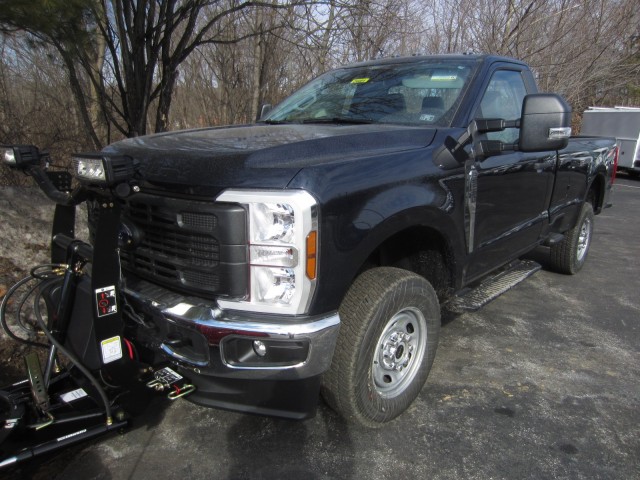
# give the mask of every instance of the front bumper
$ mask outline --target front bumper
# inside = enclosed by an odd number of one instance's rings
[[[178,367],[191,371],[191,374],[232,379],[259,380],[296,380],[318,376],[329,368],[337,339],[340,321],[337,311],[319,316],[281,316],[222,310],[214,302],[196,298],[187,298],[145,281],[137,279],[128,279],[125,291],[127,303],[138,316],[138,323],[145,323],[136,330],[136,338],[154,350],[161,352]],[[254,342],[260,342],[263,351],[256,349]]]

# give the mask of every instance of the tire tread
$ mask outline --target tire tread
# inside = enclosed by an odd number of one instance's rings
[[[585,218],[590,217],[593,224],[593,206],[589,203],[585,201],[575,226],[566,233],[564,239],[557,244],[551,246],[549,259],[552,267],[557,272],[569,275],[575,274],[582,268],[584,261],[581,263],[576,263],[576,250],[581,228]]]
[[[370,329],[369,323],[362,320],[373,318],[377,311],[383,311],[395,303],[404,303],[409,296],[417,292],[426,299],[427,304],[437,311],[437,328],[431,328],[427,337],[427,355],[431,356],[428,365],[430,369],[437,343],[440,322],[438,301],[434,290],[424,278],[405,270],[389,267],[381,267],[364,272],[355,280],[340,306],[341,328],[331,367],[323,376],[322,394],[326,402],[335,410],[350,421],[370,427],[378,427],[390,420],[409,407],[415,397],[410,396],[397,399],[397,408],[373,420],[363,413],[358,403],[358,398],[367,394],[367,383],[362,381],[358,387],[358,380],[363,373],[358,371],[358,360],[367,336],[371,337],[374,329]],[[376,399],[380,407],[381,398]],[[369,372],[363,372],[369,377]]]

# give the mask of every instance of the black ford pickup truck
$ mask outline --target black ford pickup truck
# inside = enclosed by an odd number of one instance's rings
[[[375,427],[401,414],[419,393],[429,374],[438,342],[441,305],[539,245],[548,245],[551,265],[561,273],[576,274],[586,260],[596,215],[609,205],[617,152],[613,139],[570,138],[570,109],[559,95],[539,94],[528,66],[514,59],[480,55],[451,55],[388,59],[355,64],[323,74],[283,101],[253,125],[202,129],[132,138],[110,145],[101,152],[75,156],[75,177],[88,188],[100,189],[104,176],[123,180],[113,189],[122,212],[119,230],[123,312],[127,338],[190,380],[195,390],[188,398],[202,405],[302,419],[314,413],[320,390],[328,403],[349,420]],[[95,202],[89,208],[90,226],[95,238],[103,206]]]

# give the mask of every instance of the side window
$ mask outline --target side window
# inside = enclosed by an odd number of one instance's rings
[[[501,118],[507,120],[514,120],[520,117],[523,100],[526,94],[526,88],[520,72],[511,70],[499,70],[494,72],[482,98],[480,105],[475,116],[477,118]],[[508,143],[513,143],[517,141],[519,133],[518,129],[511,128],[501,132],[492,132],[487,134],[487,139],[492,140],[498,140]]]

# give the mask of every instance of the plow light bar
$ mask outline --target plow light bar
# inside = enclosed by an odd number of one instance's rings
[[[132,158],[125,156],[110,156],[98,153],[90,153],[86,154],[79,154],[72,157],[74,169],[74,175],[80,183],[102,186],[113,186],[133,179],[135,174],[135,166]]]
[[[25,170],[32,166],[38,165],[43,155],[41,155],[38,148],[32,145],[4,145],[0,147],[0,158],[4,164],[12,168],[23,170]]]

